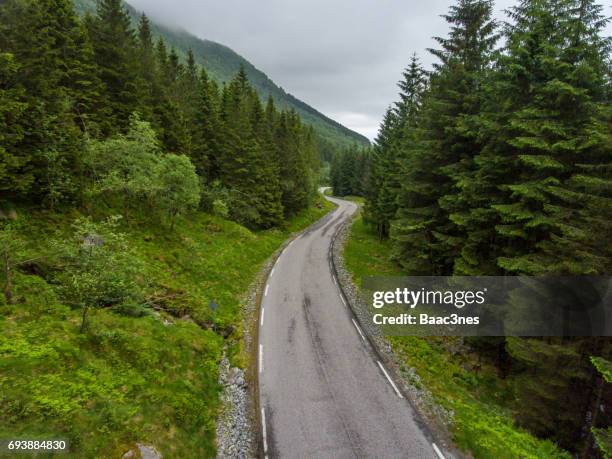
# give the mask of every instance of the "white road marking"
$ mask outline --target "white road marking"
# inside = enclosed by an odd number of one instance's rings
[[[395,391],[399,398],[403,398],[402,394],[400,392],[395,384],[379,360],[377,362],[380,368]]]
[[[263,407],[262,406],[261,411],[262,430],[263,442],[264,454],[268,455],[267,454],[267,437],[266,428],[265,411]]]
[[[355,319],[352,319],[352,321],[359,334],[364,342],[366,341],[365,337]]]
[[[338,286],[338,284],[336,280],[335,276],[332,276],[333,281],[336,286]]]
[[[265,293],[264,291],[264,296],[267,296],[269,287],[269,284],[266,284]]]
[[[442,453],[435,443],[432,443],[433,448],[435,452],[439,459],[445,459],[444,455]]]
[[[263,306],[261,309],[261,315],[260,326],[262,326],[263,328],[264,320],[265,309]]]
[[[345,300],[343,295],[341,293],[340,297],[345,307],[347,307],[347,304]]]
[[[262,373],[263,371],[263,346],[261,343],[259,346],[259,373]]]
[[[275,267],[273,267],[271,271],[269,276],[270,278],[274,275]]]

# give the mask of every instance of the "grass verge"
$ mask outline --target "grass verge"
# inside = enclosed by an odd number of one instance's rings
[[[538,439],[515,425],[511,410],[506,407],[512,399],[512,388],[507,381],[498,378],[494,368],[468,352],[452,352],[451,348],[463,348],[460,338],[444,337],[440,338],[390,337],[389,341],[396,355],[409,366],[415,369],[418,376],[412,383],[417,386],[421,385],[431,392],[436,402],[453,414],[453,423],[451,427],[453,438],[458,447],[478,458],[488,459],[493,457],[501,459],[520,458],[570,458],[568,454],[549,441]],[[357,217],[354,222],[344,252],[345,263],[355,282],[359,287],[364,276],[402,276],[400,268],[391,261],[392,247],[390,241],[379,241],[376,235],[363,221],[361,217]]]

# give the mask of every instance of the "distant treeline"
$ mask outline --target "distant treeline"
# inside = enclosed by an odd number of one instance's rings
[[[167,162],[184,164],[177,181],[195,167],[198,202],[207,210],[216,210],[252,228],[267,228],[280,224],[285,217],[309,206],[315,190],[319,157],[318,142],[311,128],[304,127],[295,112],[278,112],[271,98],[263,106],[242,69],[229,84],[220,87],[197,66],[191,52],[185,63],[161,40],[154,43],[148,19],[143,15],[135,31],[120,0],[100,0],[97,15],[79,19],[70,0],[8,0],[0,3],[0,200],[24,201],[53,208],[75,204],[84,206],[93,189],[99,196],[111,201],[114,193],[139,199],[122,199],[124,207],[137,207],[144,197],[155,208],[158,196],[167,196],[177,184],[161,183],[151,169],[157,162],[136,161],[138,147],[160,157],[171,154],[189,160],[170,158]],[[113,165],[106,161],[101,176],[99,155],[107,150],[115,153]],[[193,194],[194,179],[181,185],[188,194]],[[99,144],[104,141],[115,142],[106,146]]]
[[[331,160],[330,177],[330,183],[336,195],[345,196],[349,195],[364,196],[368,181],[371,157],[368,149],[344,149],[335,154]]]
[[[522,0],[508,11],[509,23],[501,25],[492,20],[493,1],[459,0],[444,17],[452,29],[447,37],[435,38],[440,48],[428,50],[439,59],[431,72],[426,72],[414,56],[399,83],[399,100],[388,109],[371,153],[345,153],[334,160],[331,175],[337,194],[363,194],[366,198],[364,217],[383,239],[391,238],[395,251],[394,259],[410,275],[609,275],[612,271],[612,127],[610,53],[610,39],[601,35],[607,22],[602,7],[591,0]],[[612,435],[596,428],[610,426],[609,409],[612,395],[601,378],[612,381],[612,371],[602,377],[591,363],[589,356],[612,357],[612,341],[607,338],[565,338],[537,339],[501,338],[472,341],[482,356],[494,359],[502,377],[512,377],[516,388],[516,402],[511,404],[518,422],[540,436],[553,439],[567,449],[591,457],[594,431],[601,449],[610,448]]]

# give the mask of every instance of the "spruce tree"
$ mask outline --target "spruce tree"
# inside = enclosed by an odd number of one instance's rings
[[[221,131],[221,123],[218,102],[218,96],[216,87],[210,82],[206,71],[202,69],[199,80],[199,87],[198,94],[194,108],[194,119],[191,125],[191,136],[192,140],[191,155],[192,161],[196,167],[198,175],[210,183],[219,178],[219,170],[218,159],[222,145],[220,141],[219,136],[223,134]]]
[[[398,214],[400,223],[397,227],[395,235],[398,261],[410,272],[416,274],[450,274],[466,236],[449,216],[466,206],[458,197],[463,175],[474,167],[473,158],[480,148],[477,138],[477,133],[470,129],[470,118],[479,114],[482,97],[481,89],[483,77],[490,61],[496,39],[494,22],[491,18],[492,2],[481,0],[459,0],[444,17],[451,25],[451,32],[447,38],[435,37],[441,48],[428,50],[440,60],[431,76],[429,87],[424,96],[418,119],[411,129],[414,134],[412,138],[408,137],[403,145],[403,167],[405,174],[400,195]]]
[[[139,96],[140,105],[138,109],[144,119],[153,122],[157,99],[156,95],[162,91],[159,73],[160,71],[156,56],[156,52],[152,34],[150,21],[143,12],[139,20],[137,35],[137,44],[138,86],[141,92]]]
[[[476,178],[483,189],[493,190],[488,205],[494,212],[485,212],[481,224],[494,229],[495,244],[489,254],[503,273],[532,275],[545,274],[605,274],[610,267],[606,257],[607,237],[592,228],[609,225],[610,205],[609,182],[610,159],[609,114],[607,93],[607,41],[600,38],[604,20],[593,1],[562,1],[524,1],[511,11],[512,24],[507,27],[507,51],[500,59],[495,85],[498,110],[493,122],[502,127],[488,143],[476,161],[481,166]],[[517,338],[508,341],[507,349],[513,361],[515,386],[521,403],[538,407],[537,411],[521,411],[519,418],[521,424],[538,434],[552,437],[568,449],[576,449],[583,440],[580,432],[589,404],[589,355],[600,355],[602,350],[596,339],[524,340]]]
[[[394,107],[389,107],[385,113],[375,143],[372,154],[371,176],[366,194],[366,200],[364,208],[364,220],[375,225],[380,239],[388,238],[390,224],[389,220],[383,213],[381,207],[382,197],[382,192],[388,172],[389,157],[392,153],[399,122],[397,113]]]
[[[135,32],[132,28],[130,18],[121,0],[102,0],[98,3],[97,16],[87,21],[89,36],[92,43],[95,55],[95,60],[100,72],[100,76],[105,88],[104,92],[110,112],[111,124],[110,129],[126,130],[129,125],[129,119],[132,113],[139,108],[140,104],[138,96],[142,92],[138,86],[137,71],[138,73],[136,42]]]
[[[18,72],[18,65],[11,53],[0,53],[0,196],[7,197],[11,194],[23,193],[29,189],[33,178],[32,170],[27,167],[31,159],[28,153],[18,147],[24,136],[26,127],[22,123],[23,114],[27,106],[23,101],[23,90],[15,79]]]
[[[2,6],[2,14],[6,20],[0,28],[1,41],[19,63],[19,67],[13,77],[24,88],[23,101],[28,107],[23,112],[23,126],[27,126],[28,135],[23,137],[13,148],[20,150],[21,166],[29,165],[19,173],[25,174],[18,182],[31,184],[28,190],[22,187],[22,191],[29,191],[30,196],[52,207],[62,200],[74,198],[79,187],[76,181],[80,175],[82,143],[81,132],[93,127],[89,116],[100,108],[95,71],[87,38],[76,16],[71,2],[67,0],[42,0],[28,3],[9,2]]]

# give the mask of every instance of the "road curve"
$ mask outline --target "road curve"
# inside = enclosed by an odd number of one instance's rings
[[[387,458],[438,458],[431,442],[408,401],[402,398],[388,372],[377,360],[345,304],[332,272],[329,258],[332,239],[336,231],[357,209],[356,203],[329,198],[338,205],[336,210],[317,222],[284,249],[269,276],[261,303],[258,357],[259,400],[264,455],[271,458],[339,458],[358,457]]]

